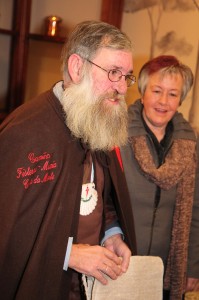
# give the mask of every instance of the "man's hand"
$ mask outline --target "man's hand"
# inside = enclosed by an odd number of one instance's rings
[[[199,279],[195,278],[187,278],[186,291],[186,292],[199,291]]]
[[[108,282],[104,275],[107,274],[111,279],[115,280],[118,276],[122,274],[122,261],[120,257],[116,253],[116,251],[112,252],[111,249],[109,250],[104,247],[98,246],[93,246],[82,244],[73,244],[71,251],[69,262],[69,267],[81,273],[85,274],[89,276],[93,276],[103,284],[107,284]]]
[[[131,251],[130,250],[125,243],[124,243],[120,234],[116,234],[106,239],[104,243],[105,248],[106,248],[115,253],[121,260],[121,265],[122,271],[124,274],[127,270],[129,265],[131,255]]]

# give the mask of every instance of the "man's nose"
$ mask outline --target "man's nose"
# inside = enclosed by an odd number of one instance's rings
[[[115,84],[113,85],[114,89],[119,93],[117,94],[125,95],[127,91],[127,80],[126,82],[125,77],[123,77],[118,81],[113,83]]]

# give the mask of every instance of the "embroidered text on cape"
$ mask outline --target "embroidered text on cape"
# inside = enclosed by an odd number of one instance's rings
[[[55,174],[54,170],[57,168],[57,164],[53,159],[53,155],[49,153],[45,152],[41,154],[37,155],[33,152],[32,152],[27,155],[27,165],[25,166],[20,166],[16,171],[16,178],[21,181],[25,189],[28,189],[31,185],[38,184],[47,183],[45,182],[53,181],[55,178]]]

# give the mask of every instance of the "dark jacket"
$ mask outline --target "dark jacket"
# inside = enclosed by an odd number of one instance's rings
[[[164,264],[166,264],[170,246],[174,207],[175,207],[176,192],[177,186],[174,187],[168,190],[158,189],[155,183],[149,181],[141,172],[135,159],[131,144],[121,149],[121,153],[130,196],[134,214],[135,228],[137,243],[137,251],[138,255],[148,255],[149,246],[151,241],[150,255],[159,256],[163,259]],[[191,226],[188,259],[188,277],[192,277],[199,278],[199,262],[198,258],[199,252],[199,241],[198,237],[199,233],[199,189],[198,185],[199,177],[199,166],[197,166],[195,193],[193,208],[192,224]],[[145,128],[141,115],[142,105],[139,100],[129,107],[129,137],[143,135],[147,137],[147,143],[157,167],[159,166],[159,159],[153,142],[150,135]],[[167,155],[174,139],[189,139],[194,140],[196,139],[196,135],[187,121],[183,118],[181,114],[177,112],[174,116],[172,120],[173,129],[172,136],[167,145],[167,148],[164,155]],[[155,222],[153,228],[153,236],[152,233],[152,220],[154,213],[154,206],[157,199],[159,202],[156,212]],[[199,142],[197,141],[198,145],[197,148],[198,158],[199,156]]]

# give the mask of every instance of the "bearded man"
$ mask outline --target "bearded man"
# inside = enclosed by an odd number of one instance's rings
[[[20,299],[84,299],[85,295],[81,284],[81,274],[93,276],[103,284],[107,284],[105,274],[114,280],[127,270],[131,253],[135,254],[134,225],[125,179],[114,152],[108,154],[114,147],[125,145],[127,138],[127,109],[124,98],[128,86],[134,83],[131,42],[128,37],[114,26],[102,22],[86,21],[77,25],[64,46],[62,55],[63,65],[63,80],[55,84],[52,89],[23,105],[10,114],[0,127],[0,153],[2,160],[0,171],[0,228],[1,232],[0,255],[0,293],[3,300]]]

